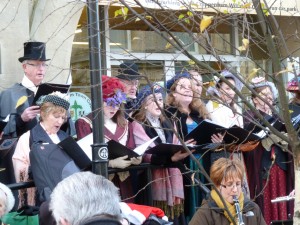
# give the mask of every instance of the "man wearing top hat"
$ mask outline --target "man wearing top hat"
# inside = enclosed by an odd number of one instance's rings
[[[4,130],[3,138],[11,138],[18,137],[35,126],[37,123],[36,115],[40,112],[39,106],[31,106],[35,94],[39,85],[42,81],[45,75],[47,65],[46,62],[50,59],[46,59],[45,52],[46,48],[45,43],[39,42],[26,42],[24,45],[24,56],[19,58],[19,60],[22,64],[24,75],[21,82],[13,85],[0,93],[0,119],[3,120],[10,114],[9,120]],[[7,184],[10,183],[15,183],[14,172],[11,158],[13,153],[13,147],[7,152],[7,154],[0,154],[0,167],[5,168],[0,177],[0,182]],[[16,108],[18,100],[23,96],[27,96],[22,98],[25,101]],[[17,196],[17,192],[13,193]]]
[[[0,93],[0,119],[3,120],[10,114],[10,119],[4,130],[4,135],[7,135],[11,137],[18,137],[35,126],[37,123],[36,115],[40,113],[39,106],[31,106],[39,85],[40,85],[44,78],[46,70],[48,65],[45,63],[50,59],[46,59],[46,47],[45,43],[41,42],[25,42],[24,45],[24,56],[19,58],[20,64],[21,62],[24,73],[21,83],[17,83]],[[24,102],[19,102],[23,104],[17,105],[18,100],[23,96]]]
[[[136,108],[138,99],[136,99],[137,92],[139,83],[139,80],[141,77],[138,71],[138,67],[135,63],[131,62],[128,61],[121,64],[120,63],[120,67],[118,70],[118,74],[116,77],[120,79],[120,81],[124,84],[125,88],[125,93],[127,96],[127,100],[125,106],[125,114],[126,118],[128,118]]]

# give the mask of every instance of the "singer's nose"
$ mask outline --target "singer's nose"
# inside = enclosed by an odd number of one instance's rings
[[[238,190],[238,189],[237,185],[233,185],[232,190],[232,192],[236,193]]]

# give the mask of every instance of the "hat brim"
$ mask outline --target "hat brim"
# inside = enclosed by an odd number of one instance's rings
[[[19,60],[20,63],[21,61],[21,63],[26,60],[33,60],[44,61],[48,61],[51,59],[42,59],[38,58],[26,57],[21,57],[17,60]]]
[[[298,86],[290,86],[292,87],[288,87],[286,90],[290,92],[294,92],[299,91],[299,90]]]
[[[141,79],[141,76],[139,75],[129,75],[119,74],[121,75],[117,75],[116,77],[123,80],[129,80],[129,81],[133,80],[137,80]]]

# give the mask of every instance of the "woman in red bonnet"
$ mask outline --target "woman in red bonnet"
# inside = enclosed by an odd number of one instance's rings
[[[132,134],[132,127],[130,123],[125,119],[124,112],[124,104],[126,101],[126,95],[124,92],[124,87],[122,83],[116,78],[110,77],[103,75],[102,78],[103,106],[102,110],[104,114],[104,134],[105,142],[108,142],[110,140],[114,140],[129,148],[133,149],[135,146]],[[128,171],[124,172],[120,172],[115,174],[110,174],[109,178],[116,186],[120,188],[121,197],[123,201],[133,196],[132,186]],[[77,133],[77,138],[79,140],[92,133],[92,118],[93,120],[92,113],[91,113],[86,116],[82,117],[76,121],[75,125]],[[123,169],[132,165],[137,165],[141,163],[142,159],[141,157],[136,158],[132,158],[129,160],[127,156],[123,156],[109,161],[108,166],[112,168],[119,168]],[[132,199],[126,201],[132,202]]]

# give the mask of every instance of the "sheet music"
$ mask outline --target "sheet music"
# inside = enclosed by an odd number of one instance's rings
[[[8,116],[7,114],[7,117],[3,120],[1,121],[5,122],[8,122],[10,117],[10,113]]]
[[[143,155],[148,148],[155,140],[158,136],[155,137],[141,145],[135,148],[133,151],[140,155]]]
[[[254,134],[256,135],[261,138],[262,138],[266,137],[268,133],[264,130],[262,130],[259,132]]]
[[[93,143],[93,133],[90,134],[83,138],[78,141],[77,142],[77,143],[82,149],[90,159],[91,161],[92,159],[92,150],[91,146]],[[155,137],[141,145],[135,148],[133,151],[140,155],[143,155],[144,153],[148,148],[155,140],[158,136]]]
[[[78,141],[77,142],[77,143],[82,149],[89,158],[91,161],[92,159],[92,150],[91,146],[93,143],[93,133],[92,133],[88,135]]]

